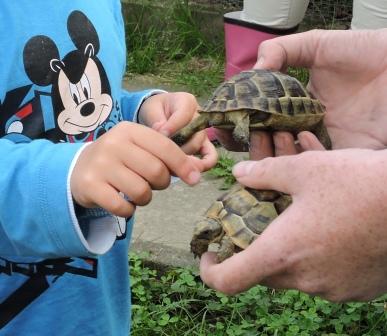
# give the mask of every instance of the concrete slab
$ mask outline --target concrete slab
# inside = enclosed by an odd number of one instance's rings
[[[198,265],[198,260],[194,260],[192,255],[189,250],[189,245],[192,235],[194,224],[205,212],[211,203],[226,191],[219,190],[222,183],[219,179],[211,178],[208,174],[204,174],[200,183],[193,187],[188,186],[181,181],[173,183],[168,189],[161,191],[155,191],[152,201],[149,205],[137,209],[132,241],[132,249],[136,251],[150,252],[150,261],[161,264],[176,266]]]

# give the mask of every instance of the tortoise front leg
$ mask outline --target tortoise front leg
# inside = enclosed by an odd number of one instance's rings
[[[217,260],[219,263],[230,257],[234,254],[235,248],[235,246],[230,237],[225,235],[226,236],[223,236],[219,244],[220,244],[219,249],[217,253]]]
[[[193,120],[186,126],[179,131],[171,138],[177,145],[181,146],[187,142],[195,133],[200,131],[208,127],[209,127],[209,119],[207,114],[204,114],[199,116]]]
[[[249,145],[250,135],[250,114],[247,112],[240,111],[236,112],[231,112],[227,114],[227,117],[228,121],[229,121],[235,125],[235,127],[233,131],[233,136],[236,141],[245,144]]]

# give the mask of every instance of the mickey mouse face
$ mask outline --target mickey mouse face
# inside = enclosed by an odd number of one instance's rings
[[[74,11],[70,15],[67,23],[69,34],[76,48],[61,59],[55,42],[48,37],[41,35],[33,37],[27,43],[23,52],[25,70],[31,81],[40,86],[52,85],[51,95],[56,118],[57,125],[62,132],[68,135],[76,135],[93,131],[108,119],[113,106],[113,102],[110,93],[110,85],[105,71],[100,61],[96,55],[99,50],[99,41],[97,33],[93,25],[84,14],[78,11]]]
[[[112,109],[113,103],[110,95],[102,92],[101,78],[98,67],[94,61],[90,57],[87,62],[86,67],[79,81],[75,83],[71,82],[64,71],[60,71],[58,78],[58,82],[59,94],[63,103],[63,109],[58,115],[57,123],[59,127],[64,133],[72,135],[93,131],[107,119]]]

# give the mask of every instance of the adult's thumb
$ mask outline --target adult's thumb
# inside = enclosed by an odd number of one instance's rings
[[[257,161],[242,161],[235,165],[233,169],[233,174],[239,183],[254,189],[266,189],[279,191],[290,194],[294,192],[293,188],[294,188],[296,176],[294,173],[296,170],[294,166],[295,156],[283,156],[279,157],[272,157]]]
[[[287,35],[264,41],[260,44],[258,52],[258,60],[254,68],[286,71],[288,66],[301,67],[305,67],[309,68],[314,64],[316,51],[319,39],[321,38],[322,32],[314,30],[315,31],[311,31],[295,34]]]

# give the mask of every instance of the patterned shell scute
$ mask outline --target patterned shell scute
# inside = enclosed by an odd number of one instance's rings
[[[271,222],[291,204],[291,196],[271,190],[254,190],[237,184],[227,193],[222,196],[213,203],[206,212],[203,218],[197,221],[194,229],[193,236],[190,243],[191,251],[195,257],[200,256],[207,251],[210,245],[214,243],[219,245],[216,255],[219,263],[229,257],[236,252],[246,248],[260,235]]]
[[[251,240],[246,241],[247,236],[253,240],[253,235],[262,233],[265,228],[269,225],[272,220],[278,216],[278,213],[273,202],[260,201],[254,194],[239,185],[228,193],[219,199],[222,203],[227,215],[222,220],[223,229],[233,240],[236,245],[242,248],[246,248],[251,242]],[[247,230],[251,230],[251,234],[246,234]]]
[[[212,97],[203,107],[202,112],[224,112],[242,110],[248,110],[252,113],[257,110],[271,113],[292,114],[310,114],[323,113],[324,109],[318,100],[313,98],[298,80],[280,72],[265,70],[252,70],[242,72],[225,82],[216,89]],[[293,99],[295,98],[305,98],[303,99]]]

